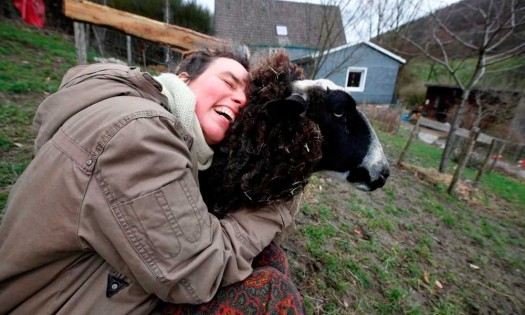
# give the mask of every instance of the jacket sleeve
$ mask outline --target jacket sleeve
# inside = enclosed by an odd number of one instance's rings
[[[101,196],[99,204],[86,202],[83,212],[85,236],[79,235],[94,250],[119,271],[127,273],[147,291],[168,302],[199,304],[210,300],[220,286],[243,280],[252,272],[251,263],[254,257],[268,245],[278,232],[290,224],[291,218],[288,209],[292,203],[283,203],[256,210],[250,209],[239,210],[221,220],[209,213],[202,199],[193,173],[190,153],[185,142],[189,138],[174,129],[173,122],[164,118],[135,119],[113,136],[98,159],[91,188],[86,196],[86,200],[96,199],[97,192]]]

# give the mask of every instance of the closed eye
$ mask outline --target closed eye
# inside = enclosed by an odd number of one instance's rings
[[[223,79],[223,80],[230,88],[234,88],[234,86],[232,82],[226,79]]]
[[[333,115],[338,118],[342,117],[343,115],[343,113],[340,113],[334,112]]]

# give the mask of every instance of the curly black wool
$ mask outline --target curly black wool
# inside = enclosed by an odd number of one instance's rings
[[[303,78],[302,70],[291,62],[285,52],[281,51],[260,59],[252,68],[248,104],[240,112],[237,118],[229,130],[224,141],[214,147],[215,154],[211,168],[200,174],[201,190],[205,201],[209,209],[219,216],[242,207],[254,208],[277,201],[289,200],[303,189],[314,170],[315,165],[321,158],[322,137],[318,125],[304,114],[284,120],[277,120],[269,117],[265,109],[267,102],[278,99],[284,99],[292,94],[292,82]]]

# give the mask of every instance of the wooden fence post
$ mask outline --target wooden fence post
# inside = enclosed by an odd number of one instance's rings
[[[517,149],[516,147],[516,152],[514,157],[512,161],[517,163],[520,159],[525,149],[525,145],[518,145]]]
[[[419,128],[420,123],[420,119],[417,119],[414,128],[413,128],[408,140],[397,162],[398,167],[399,166],[402,166],[402,163],[407,152],[412,142],[414,137],[417,133]]]
[[[126,35],[127,49],[127,62],[130,67],[132,64],[132,52],[131,37],[130,35]]]
[[[487,165],[491,155],[492,155],[495,147],[495,144],[497,141],[494,137],[491,142],[487,151],[487,153],[479,169],[476,177],[474,181],[474,186],[476,186],[478,185],[481,178],[483,176],[484,170],[486,166]]]
[[[171,50],[170,46],[166,45],[164,49],[165,51],[165,61],[168,72],[172,72],[171,59]],[[164,17],[164,21],[166,24],[170,24],[171,16],[171,7],[170,2],[169,0],[165,0]]]
[[[78,22],[74,22],[74,31],[75,41],[77,56],[77,64],[81,65],[86,64],[87,64],[87,54],[86,39],[85,24],[83,23]]]
[[[503,152],[506,146],[506,141],[502,142],[501,141],[501,145],[498,151],[498,152],[493,160],[491,165],[488,171],[489,174],[492,173],[493,169],[494,169],[500,155],[502,155]]]

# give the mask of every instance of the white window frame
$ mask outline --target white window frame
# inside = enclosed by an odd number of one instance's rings
[[[367,74],[367,70],[369,70],[365,67],[348,67],[346,74],[345,84],[345,88],[349,91],[354,92],[363,92],[365,88]],[[352,87],[348,86],[348,81],[349,73],[352,72],[361,72],[361,78],[360,82],[359,87]]]
[[[287,26],[283,25],[276,25],[276,34],[279,36],[288,36],[288,33]]]

